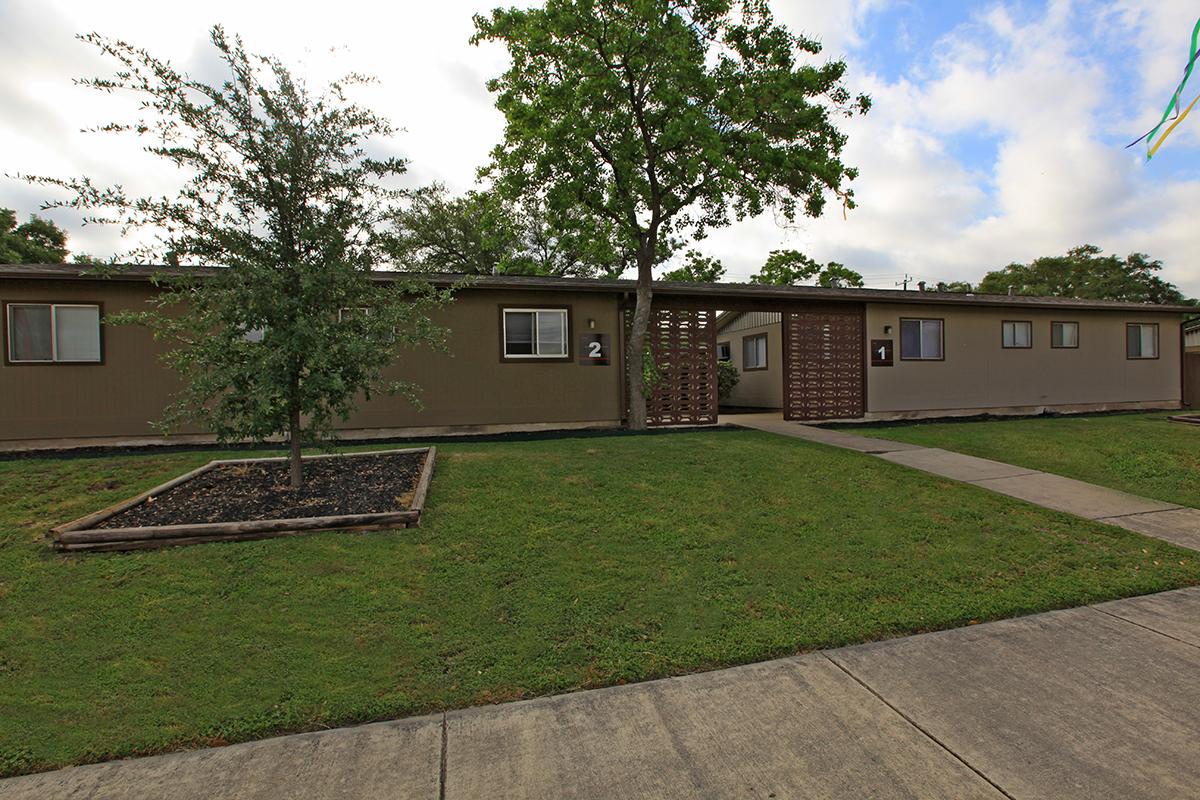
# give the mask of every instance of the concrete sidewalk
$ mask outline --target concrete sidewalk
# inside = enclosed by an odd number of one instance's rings
[[[4,800],[256,798],[772,798],[1172,798],[1200,796],[1200,592],[1200,587],[652,682],[192,752],[73,768],[0,782]]]
[[[1200,510],[1146,498],[1053,474],[935,448],[874,438],[782,420],[778,414],[745,414],[722,418],[736,425],[866,453],[888,461],[987,489],[1045,507],[1121,527],[1200,551]]]

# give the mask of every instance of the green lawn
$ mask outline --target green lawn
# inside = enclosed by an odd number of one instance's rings
[[[1200,555],[1155,540],[1041,509],[854,453],[752,431],[714,432],[443,445],[422,528],[383,533],[331,534],[122,554],[63,555],[51,551],[43,535],[47,527],[116,501],[216,457],[212,452],[0,462],[0,769],[9,774],[90,761],[629,682],[1200,583]]]
[[[1148,497],[1192,507],[1200,507],[1200,426],[1171,422],[1166,418],[1177,411],[1155,413],[1032,418],[1022,419],[927,423],[900,423],[845,430],[867,436],[889,439],[945,449],[1049,472]]]

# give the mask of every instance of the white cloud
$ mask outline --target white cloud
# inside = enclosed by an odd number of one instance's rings
[[[834,201],[824,217],[783,230],[768,217],[714,232],[700,247],[722,258],[734,279],[749,277],[773,247],[797,247],[822,260],[840,260],[864,273],[874,285],[891,286],[905,271],[925,280],[977,280],[987,269],[1092,242],[1112,252],[1144,251],[1167,262],[1164,276],[1200,296],[1199,237],[1193,211],[1200,199],[1200,181],[1175,176],[1168,148],[1187,154],[1200,142],[1200,120],[1182,125],[1152,163],[1111,143],[1113,131],[1139,132],[1154,123],[1178,77],[1196,10],[1193,3],[1104,0],[1083,3],[1053,2],[1031,15],[1029,6],[991,1],[937,43],[931,59],[912,53],[921,66],[892,81],[870,73],[854,54],[884,36],[904,42],[931,12],[908,0],[835,3],[774,1],[779,20],[824,42],[826,58],[848,57],[850,89],[872,94],[875,108],[865,117],[847,122],[846,161],[862,170],[854,188],[859,206],[845,219]],[[482,83],[502,70],[506,59],[501,47],[468,45],[472,15],[499,3],[479,0],[386,5],[350,0],[338,4],[294,3],[281,7],[228,0],[189,5],[138,2],[82,4],[60,1],[8,0],[0,9],[0,173],[87,174],[143,192],[171,187],[175,176],[140,153],[136,145],[77,130],[113,117],[113,100],[73,85],[71,79],[112,69],[71,35],[91,30],[128,39],[197,72],[207,67],[206,31],[215,21],[244,36],[250,49],[276,54],[318,83],[352,69],[375,74],[381,81],[361,99],[405,129],[389,146],[411,161],[409,182],[446,181],[454,190],[466,190],[502,132],[502,121]],[[71,230],[73,249],[103,254],[123,249],[115,231],[78,227],[72,214],[56,214]],[[0,177],[0,205],[33,212],[40,190]],[[1142,99],[1135,116],[1113,108],[1114,87],[1133,80]],[[1129,62],[1112,64],[1094,55],[1092,45],[1100,39],[1131,44]],[[898,29],[869,37],[872,15],[887,4],[898,8]],[[962,138],[985,140],[991,157],[981,162],[962,155]]]
[[[874,286],[892,286],[905,271],[923,280],[978,280],[987,270],[1092,242],[1112,252],[1144,251],[1165,262],[1164,276],[1192,295],[1200,295],[1199,226],[1184,210],[1200,201],[1200,182],[1174,178],[1163,156],[1148,164],[1136,153],[1112,146],[1110,133],[1120,121],[1109,108],[1113,98],[1113,68],[1088,53],[1088,28],[1077,30],[1080,10],[1060,1],[1024,23],[1002,3],[991,6],[939,41],[930,69],[913,71],[924,80],[884,82],[850,59],[849,79],[872,95],[874,106],[866,118],[849,123],[846,161],[862,169],[854,190],[860,206],[844,222],[839,212],[801,224],[800,231],[771,237],[768,223],[756,222],[752,238],[732,230],[713,237],[714,247],[738,276],[749,275],[761,261],[761,247],[797,246],[820,260],[839,260],[857,267]],[[1153,28],[1152,42],[1172,40],[1178,54],[1184,30],[1191,31],[1186,9],[1150,15],[1101,6],[1098,18],[1133,38]],[[985,170],[972,170],[952,155],[955,136],[995,137],[995,154]],[[1144,64],[1135,71],[1164,98],[1167,93],[1155,49],[1149,42],[1143,49]],[[1186,147],[1187,140],[1172,138],[1171,147]]]

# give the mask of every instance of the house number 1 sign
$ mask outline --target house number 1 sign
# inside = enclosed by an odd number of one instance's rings
[[[894,355],[893,340],[889,339],[876,339],[871,341],[871,366],[882,366],[891,367],[894,363]]]

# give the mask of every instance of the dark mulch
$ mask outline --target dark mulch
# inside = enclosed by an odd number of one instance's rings
[[[140,504],[98,523],[94,528],[118,528],[197,523],[249,521],[392,512],[409,509],[426,454],[420,453],[365,455],[304,460],[304,487],[295,491],[289,488],[288,462],[264,462],[218,466]]]

